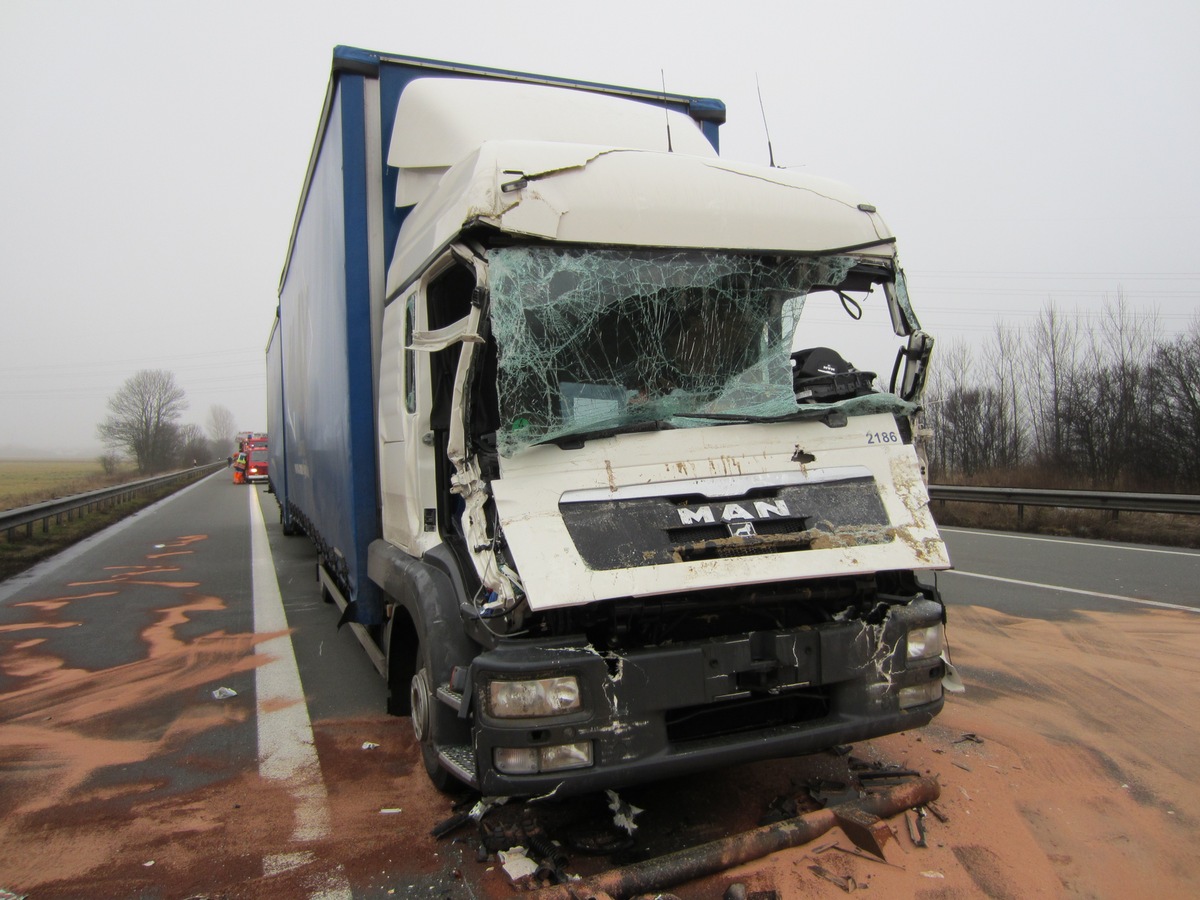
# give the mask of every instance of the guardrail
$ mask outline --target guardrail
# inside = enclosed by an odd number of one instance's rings
[[[8,541],[13,541],[19,529],[24,528],[26,537],[32,536],[34,525],[40,522],[43,534],[49,531],[51,518],[60,526],[65,515],[67,521],[90,512],[93,508],[119,504],[139,493],[143,493],[172,482],[187,479],[199,474],[206,474],[227,466],[227,462],[223,460],[168,474],[61,498],[11,510],[0,512],[0,531],[4,532]]]
[[[1023,526],[1024,506],[1038,506],[1077,509],[1099,509],[1111,511],[1115,520],[1121,511],[1192,515],[1200,515],[1200,495],[1106,491],[1061,490],[945,485],[932,484],[928,486],[930,500],[940,502],[971,502],[1016,505],[1019,528]],[[41,521],[43,532],[48,532],[51,518],[61,525],[64,514],[69,522],[77,511],[82,514],[101,504],[118,503],[138,493],[200,473],[206,473],[228,466],[224,460],[170,474],[63,498],[0,513],[0,528],[11,542],[18,528],[25,528],[27,536],[32,535],[33,526]]]
[[[949,501],[1005,504],[1017,506],[1017,528],[1023,527],[1024,506],[1039,506],[1075,509],[1095,509],[1110,510],[1115,521],[1121,511],[1192,515],[1200,515],[1200,495],[1106,491],[1061,490],[943,485],[929,485],[928,490],[931,500],[943,502]]]

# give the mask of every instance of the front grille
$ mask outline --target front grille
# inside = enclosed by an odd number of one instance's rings
[[[745,493],[709,494],[697,491],[681,492],[664,482],[662,495],[616,492],[614,497],[569,498],[559,501],[563,520],[583,560],[591,569],[604,570],[661,565],[697,560],[806,550],[825,533],[833,535],[849,530],[855,532],[853,543],[882,543],[893,539],[887,532],[890,523],[875,480],[868,473],[834,480],[806,482],[783,481],[776,485],[749,486]],[[753,534],[734,536],[733,531],[744,524],[753,527]]]
[[[829,715],[831,707],[829,695],[825,688],[775,696],[757,697],[671,710],[666,713],[667,736],[670,744],[678,744],[822,719]]]

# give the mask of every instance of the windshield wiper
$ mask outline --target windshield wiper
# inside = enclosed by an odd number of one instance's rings
[[[848,423],[847,414],[838,408],[822,407],[802,407],[790,413],[770,416],[761,416],[750,414],[728,413],[677,413],[672,417],[681,418],[711,420],[727,424],[749,424],[776,423],[816,419],[823,421],[830,428],[842,427]]]
[[[734,423],[765,423],[782,422],[810,418],[819,418],[829,411],[828,408],[814,408],[810,409],[800,408],[795,411],[783,414],[768,416],[738,413],[674,413],[672,418],[702,419]]]
[[[672,430],[676,427],[663,420],[646,420],[642,421],[623,424],[587,431],[566,434],[538,441],[539,444],[551,443],[563,449],[580,449],[586,441],[611,437],[621,434],[646,432],[664,430]]]

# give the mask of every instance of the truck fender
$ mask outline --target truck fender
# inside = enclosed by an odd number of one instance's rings
[[[398,608],[389,618],[385,632],[385,648],[388,659],[388,679],[397,708],[388,707],[390,712],[407,714],[408,682],[417,667],[416,649],[421,646],[430,667],[435,687],[449,683],[451,670],[456,666],[467,667],[480,650],[466,635],[459,613],[459,600],[452,581],[444,572],[382,540],[376,540],[368,547],[368,576]]]

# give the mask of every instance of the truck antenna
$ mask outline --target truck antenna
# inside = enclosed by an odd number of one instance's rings
[[[761,93],[761,84],[760,84],[758,75],[756,72],[756,85],[758,93],[758,98],[766,136],[768,149],[770,167],[776,167],[773,156],[773,152],[766,115]]]
[[[668,144],[668,152],[673,152],[668,103],[665,82],[665,70],[660,68],[660,75],[662,82],[663,104]]]

